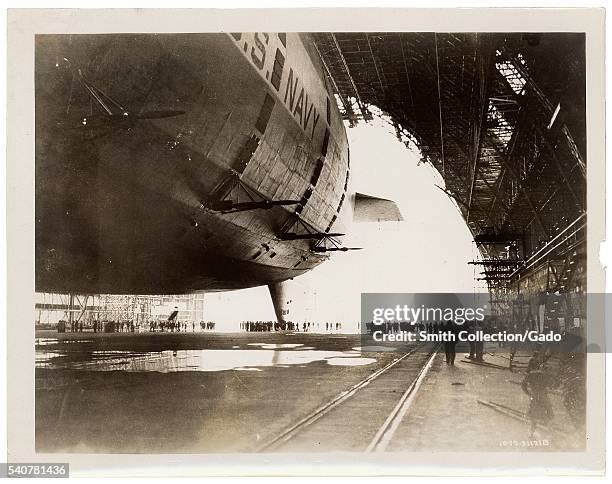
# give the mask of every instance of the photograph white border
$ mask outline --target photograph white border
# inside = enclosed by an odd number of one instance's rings
[[[320,9],[167,10],[118,9],[58,10],[9,10],[8,15],[7,219],[8,271],[7,290],[8,418],[9,462],[70,461],[72,475],[94,476],[227,475],[462,475],[475,473],[524,475],[535,474],[601,474],[604,464],[604,440],[605,354],[589,354],[587,379],[588,407],[587,431],[589,436],[587,452],[581,453],[466,453],[458,451],[452,453],[370,454],[330,454],[275,455],[235,454],[168,455],[74,454],[37,454],[34,450],[34,330],[30,311],[22,310],[34,304],[34,35],[40,33],[185,32],[271,31],[387,31],[587,32],[587,195],[588,217],[587,238],[588,292],[604,292],[604,273],[599,260],[599,245],[605,238],[604,210],[605,190],[604,13],[602,9],[350,9]]]

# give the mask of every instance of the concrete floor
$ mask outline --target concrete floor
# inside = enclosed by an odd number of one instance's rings
[[[252,451],[262,442],[271,437],[397,357],[397,353],[359,353],[359,335],[248,333],[225,334],[213,333],[164,333],[62,334],[37,332],[36,407],[36,443],[38,452],[59,452],[184,453]]]
[[[529,424],[512,417],[504,410],[509,409],[526,414],[529,407],[529,399],[519,385],[525,375],[507,370],[468,363],[464,357],[465,353],[459,352],[454,367],[445,365],[443,353],[438,354],[431,369],[414,402],[387,450],[391,452],[464,452],[468,451],[493,452],[523,452],[578,451],[585,449],[584,429],[578,429],[572,424],[559,392],[549,391],[554,416],[549,428],[538,428],[534,437],[530,437]],[[484,356],[487,362],[500,366],[508,366],[507,353],[499,350],[495,353]],[[478,400],[502,405],[503,413],[478,402]]]
[[[252,452],[333,399],[398,358],[402,353],[360,350],[360,335],[297,333],[167,333],[59,334],[52,332],[36,332],[36,448],[38,452],[179,453]],[[507,370],[465,363],[459,346],[456,368],[445,366],[442,353],[436,356],[408,411],[394,433],[387,451],[503,450],[573,450],[583,446],[580,432],[568,431],[560,398],[553,397],[558,429],[565,428],[567,432],[541,436],[552,442],[547,448],[527,449],[520,442],[528,441],[528,425],[476,403],[478,399],[494,401],[525,412],[529,402],[517,383],[522,377]],[[272,452],[363,451],[429,356],[423,351],[416,351],[295,437]],[[501,353],[486,358],[501,366],[508,364]]]

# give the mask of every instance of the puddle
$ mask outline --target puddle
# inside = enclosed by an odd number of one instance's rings
[[[366,346],[364,347],[358,346],[352,348],[353,350],[361,352],[386,352],[395,351],[397,348],[385,346]]]
[[[56,352],[50,352],[46,351],[42,352],[36,351],[35,356],[36,367],[40,367],[38,366],[49,362],[51,359],[55,358],[59,358],[64,356],[63,354]],[[45,367],[47,366],[46,364]]]
[[[292,344],[294,343],[280,344],[258,343],[248,343],[247,346],[257,346],[262,348],[263,349],[288,349],[301,347],[304,345],[302,344]]]
[[[55,338],[35,338],[35,346],[42,346],[58,344],[71,343],[91,343],[95,341],[92,339],[61,339]]]
[[[35,341],[35,345],[38,346],[42,346],[56,344],[60,341],[56,338],[36,338]]]
[[[206,372],[232,370],[245,371],[261,371],[261,367],[299,367],[316,362],[324,362],[332,366],[365,366],[377,361],[373,358],[363,358],[357,351],[328,351],[303,349],[293,350],[282,350],[264,349],[263,347],[286,347],[290,345],[253,344],[263,349],[235,350],[203,349],[199,350],[169,350],[158,352],[139,353],[127,351],[95,351],[87,355],[87,359],[76,360],[66,357],[71,353],[36,351],[36,368],[101,371],[158,372],[201,371]],[[302,345],[291,345],[295,348]]]
[[[331,358],[326,360],[328,365],[341,366],[360,366],[370,364],[376,361],[374,358],[348,357],[341,358]]]

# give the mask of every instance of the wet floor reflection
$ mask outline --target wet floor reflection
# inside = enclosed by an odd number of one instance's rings
[[[63,339],[61,340],[57,338],[35,338],[35,346],[45,346],[57,344],[76,343],[78,344],[83,343],[92,343],[95,341],[92,339]]]
[[[253,343],[248,345],[260,347],[262,349],[230,349],[170,350],[151,352],[137,352],[125,350],[100,350],[88,352],[63,352],[59,350],[51,352],[37,348],[36,353],[36,368],[100,371],[159,372],[199,371],[208,372],[231,370],[242,371],[258,371],[263,367],[281,367],[300,366],[316,362],[324,362],[333,366],[361,366],[375,363],[377,359],[362,357],[359,351],[352,349],[348,351],[335,351],[315,350],[302,345]]]
[[[56,344],[60,341],[56,338],[36,338],[35,341],[36,346],[44,346],[49,345]]]

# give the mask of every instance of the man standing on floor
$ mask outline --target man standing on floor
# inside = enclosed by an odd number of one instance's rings
[[[447,365],[454,366],[455,359],[456,355],[456,334],[453,321],[448,321],[445,326],[445,336],[444,345]]]

